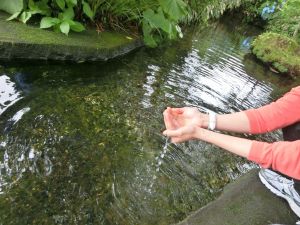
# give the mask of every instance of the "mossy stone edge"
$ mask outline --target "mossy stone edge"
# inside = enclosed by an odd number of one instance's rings
[[[266,64],[277,70],[279,72],[291,75],[292,76],[300,76],[300,46],[295,39],[280,34],[269,32],[265,32],[257,37],[252,44],[252,52],[255,56]]]
[[[256,225],[279,224],[295,224],[297,217],[290,209],[287,202],[271,193],[260,181],[258,177],[258,169],[254,169],[236,180],[236,181],[226,186],[223,192],[219,198],[200,209],[189,216],[177,225],[220,225],[218,224],[227,225]]]
[[[71,33],[68,37],[60,33],[56,33],[50,30],[43,30],[33,26],[26,25],[16,21],[6,21],[9,15],[0,11],[0,60],[7,60],[21,59],[30,60],[48,60],[71,61],[79,62],[90,61],[104,61],[126,54],[135,49],[141,47],[143,43],[140,38],[133,37],[129,35],[116,32],[102,32],[99,34],[94,30],[88,30],[81,33]]]

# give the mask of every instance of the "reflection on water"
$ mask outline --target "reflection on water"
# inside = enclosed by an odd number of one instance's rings
[[[278,80],[263,67],[247,56],[248,50],[247,44],[257,33],[253,28],[216,23],[205,29],[194,29],[187,32],[184,39],[159,49],[142,49],[128,56],[103,64],[62,65],[36,64],[5,65],[0,71],[0,209],[0,222],[5,224],[169,224],[177,222],[194,210],[206,204],[217,196],[225,185],[255,166],[250,163],[203,142],[194,141],[176,145],[167,143],[161,132],[163,125],[162,113],[166,106],[195,106],[204,111],[212,110],[219,113],[228,113],[261,106],[271,101]],[[281,137],[279,132],[262,137],[265,140],[275,140]]]
[[[0,115],[9,107],[21,99],[20,93],[16,90],[15,85],[15,83],[11,81],[10,77],[4,74],[2,75],[1,73],[0,79],[0,83],[1,87],[0,92]]]

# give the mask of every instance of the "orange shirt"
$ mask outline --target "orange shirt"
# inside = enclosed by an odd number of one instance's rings
[[[254,134],[269,132],[292,124],[300,120],[300,85],[299,87],[294,88],[289,92],[275,102],[257,109],[252,109],[245,111],[250,123],[250,132]],[[300,140],[291,142],[282,141],[271,143],[253,141],[251,149],[249,154],[248,159],[257,163],[266,168],[270,168],[300,181]]]

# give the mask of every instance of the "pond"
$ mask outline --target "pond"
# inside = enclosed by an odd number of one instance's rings
[[[161,133],[164,128],[162,113],[167,106],[194,106],[205,112],[229,113],[262,106],[276,98],[293,82],[272,73],[249,54],[249,43],[260,31],[253,27],[233,23],[231,19],[213,23],[205,28],[197,27],[187,30],[184,38],[175,42],[156,49],[140,49],[126,56],[104,63],[78,64],[63,64],[32,62],[0,62],[0,224],[170,224],[178,222],[183,219],[193,211],[215,199],[220,193],[225,185],[256,166],[249,162],[204,142],[193,141],[177,145],[168,143]],[[264,140],[275,140],[281,138],[279,131],[265,136],[246,136],[250,138]]]

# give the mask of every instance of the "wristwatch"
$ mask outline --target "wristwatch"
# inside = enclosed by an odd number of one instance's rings
[[[210,130],[215,130],[216,126],[217,114],[214,112],[210,112],[208,113],[209,117],[208,128]]]

